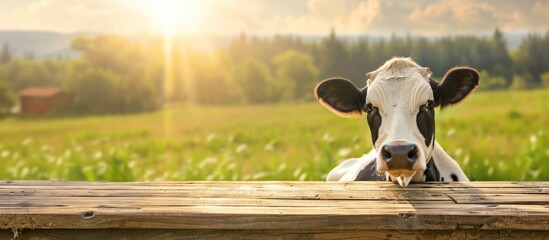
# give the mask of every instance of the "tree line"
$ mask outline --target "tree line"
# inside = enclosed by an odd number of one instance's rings
[[[54,86],[63,88],[73,97],[72,112],[97,114],[110,113],[125,113],[158,109],[166,102],[191,102],[201,104],[239,104],[308,101],[313,99],[312,89],[319,80],[334,76],[346,77],[360,86],[365,85],[365,74],[375,69],[393,56],[411,56],[421,65],[430,67],[437,79],[448,69],[457,65],[469,65],[481,70],[481,90],[490,90],[514,88],[531,88],[549,86],[549,31],[544,35],[530,34],[522,42],[518,48],[512,52],[508,50],[502,33],[497,28],[490,37],[467,36],[450,36],[433,39],[411,36],[371,39],[366,37],[354,39],[338,37],[333,30],[328,36],[318,41],[304,41],[301,37],[277,35],[270,37],[247,36],[243,33],[233,39],[227,47],[214,50],[194,50],[191,43],[176,41],[167,48],[162,38],[152,37],[138,40],[117,36],[80,36],[72,40],[71,49],[80,52],[80,57],[72,59],[36,59],[30,54],[17,58],[12,57],[8,45],[4,44],[0,57],[0,111],[6,111],[15,104],[13,93],[26,87]]]

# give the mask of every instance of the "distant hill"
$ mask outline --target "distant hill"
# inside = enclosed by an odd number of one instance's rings
[[[505,39],[508,50],[513,50],[517,49],[524,38],[528,36],[529,32],[502,32]],[[391,38],[391,35],[371,35],[367,34],[361,35],[345,35],[337,34],[338,38],[342,38],[347,40],[351,42],[357,41],[362,38],[366,38],[372,41],[374,41],[382,39],[386,40]],[[309,35],[307,36],[303,36],[301,37],[303,41],[316,42],[320,42],[327,36],[323,35]],[[491,38],[493,33],[489,32],[490,33],[480,33],[472,35],[482,38]],[[435,35],[433,36],[425,36],[429,40],[436,40],[447,35]],[[421,37],[421,35],[410,34],[411,38],[414,39]],[[405,37],[407,34],[396,34],[397,37]],[[459,34],[454,36],[460,36]]]
[[[507,46],[507,47],[509,50],[513,50],[517,49],[524,38],[528,36],[529,33],[523,32],[509,32],[505,33],[504,31],[504,36],[506,40]]]
[[[11,50],[14,56],[19,56],[28,51],[32,52],[36,58],[56,58],[60,56],[64,58],[78,56],[78,53],[70,50],[70,43],[72,38],[78,35],[78,33],[61,33],[42,31],[0,31],[0,46],[2,46],[6,43],[9,44]]]
[[[66,58],[72,58],[80,55],[76,52],[71,50],[70,45],[71,39],[83,33],[62,33],[43,31],[0,31],[0,48],[4,43],[8,43],[12,51],[12,55],[21,56],[28,51],[32,52],[36,58],[50,58],[54,59],[59,57]],[[202,48],[203,40],[207,40],[209,47],[227,47],[234,36],[210,36],[208,37],[191,37],[195,42],[194,47],[198,49]],[[513,50],[517,48],[522,40],[529,33],[521,32],[512,32],[508,33],[504,33],[509,50]],[[373,40],[383,38],[388,38],[391,36],[359,35],[337,35],[340,37],[352,41],[365,37]],[[317,36],[302,36],[303,41],[320,41],[327,36],[319,35]],[[486,34],[479,34],[480,37],[489,37],[492,35]],[[438,37],[429,37],[430,40]]]

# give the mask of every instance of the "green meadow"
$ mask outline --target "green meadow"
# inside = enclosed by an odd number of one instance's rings
[[[336,116],[315,102],[296,104],[281,104],[242,106],[173,106],[160,111],[133,115],[76,117],[8,118],[0,121],[0,179],[30,179],[106,181],[212,180],[322,180],[329,171],[341,161],[347,158],[360,156],[370,150],[371,142],[367,125],[364,118],[345,119]],[[458,161],[471,180],[549,180],[549,90],[481,92],[473,95],[465,102],[456,107],[437,112],[436,138],[452,157]]]

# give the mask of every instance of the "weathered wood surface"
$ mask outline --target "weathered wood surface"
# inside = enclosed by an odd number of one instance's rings
[[[271,238],[405,238],[421,236],[425,238],[456,239],[475,237],[488,238],[549,239],[549,182],[489,182],[412,184],[407,189],[385,182],[355,182],[349,183],[327,182],[170,182],[148,183],[137,182],[127,183],[34,181],[0,181],[0,230],[0,239],[8,239],[17,236],[21,239],[100,239],[119,238],[138,239],[222,238],[239,238],[243,236],[250,239]]]

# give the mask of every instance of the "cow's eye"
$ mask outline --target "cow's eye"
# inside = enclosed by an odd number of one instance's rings
[[[432,110],[435,108],[435,102],[433,100],[429,100],[425,105],[427,109]]]
[[[365,105],[365,109],[367,113],[368,111],[368,113],[374,110],[374,106],[370,103],[369,103]]]

